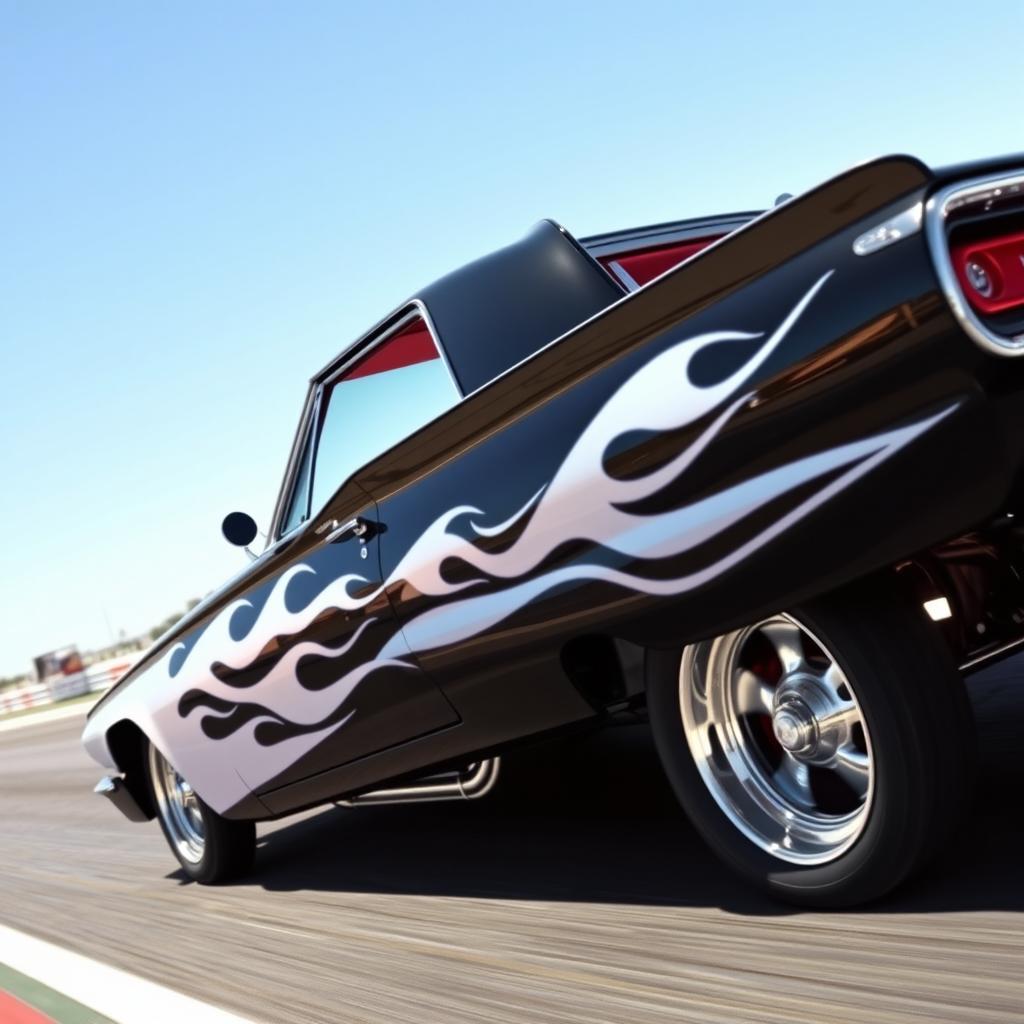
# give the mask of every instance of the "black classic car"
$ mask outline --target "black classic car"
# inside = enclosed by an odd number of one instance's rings
[[[171,629],[92,711],[83,737],[90,755],[113,771],[96,787],[133,820],[157,818],[185,873],[199,882],[222,882],[252,867],[256,822],[318,804],[481,798],[494,787],[508,745],[644,708],[668,778],[700,833],[734,868],[780,897],[811,905],[851,905],[886,893],[944,844],[971,792],[973,726],[962,677],[1024,643],[1024,538],[1015,518],[1024,441],[1024,293],[1024,157],[936,170],[899,155],[864,164],[768,211],[685,221],[578,240],[554,222],[428,286],[346,349],[311,380],[263,554]],[[251,518],[234,512],[223,524],[229,540],[247,546],[257,534]]]

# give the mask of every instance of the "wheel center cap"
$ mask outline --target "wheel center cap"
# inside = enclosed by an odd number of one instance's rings
[[[775,711],[772,718],[772,726],[775,737],[784,749],[791,752],[802,751],[812,745],[816,732],[814,716],[809,709],[796,702],[786,702]]]

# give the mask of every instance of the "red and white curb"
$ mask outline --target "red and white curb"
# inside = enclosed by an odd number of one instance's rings
[[[69,951],[0,924],[0,962],[119,1024],[255,1024],[251,1020],[214,1007],[144,979]]]
[[[53,1024],[52,1018],[38,1011],[31,1006],[0,990],[0,1020],[5,1024]]]

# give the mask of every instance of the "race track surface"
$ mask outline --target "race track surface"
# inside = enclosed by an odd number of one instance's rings
[[[854,1022],[918,1021],[981,1024],[1024,1020],[1024,759],[1024,661],[1007,662],[971,683],[982,753],[976,812],[926,877],[870,910],[839,914],[797,912],[764,900],[737,881],[705,850],[667,792],[642,726],[630,726],[509,757],[497,794],[478,804],[324,810],[262,828],[256,877],[246,884],[214,890],[184,883],[156,825],[133,826],[90,791],[99,773],[78,746],[79,718],[0,734],[0,860],[4,874],[1,922],[269,1024],[552,1022]]]

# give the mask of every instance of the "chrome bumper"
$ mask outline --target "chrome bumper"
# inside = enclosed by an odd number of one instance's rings
[[[103,776],[94,788],[94,792],[105,797],[131,821],[140,822],[151,820],[152,815],[147,813],[140,805],[123,778],[118,776]]]

